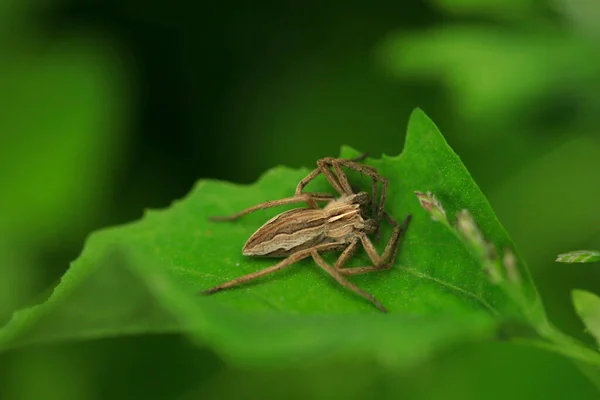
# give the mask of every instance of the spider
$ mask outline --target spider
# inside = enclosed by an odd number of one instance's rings
[[[200,294],[209,295],[228,288],[239,285],[280,270],[308,257],[312,257],[317,264],[334,278],[341,285],[373,303],[380,311],[387,312],[386,308],[372,295],[346,279],[347,276],[385,270],[391,268],[396,256],[400,240],[411,219],[410,213],[400,225],[383,210],[387,186],[387,180],[378,174],[375,168],[356,163],[367,155],[352,160],[333,158],[324,158],[317,161],[318,167],[298,183],[294,197],[264,202],[230,216],[222,217],[210,217],[214,221],[232,221],[254,211],[289,204],[305,202],[308,208],[297,208],[280,213],[265,223],[248,240],[241,251],[245,256],[287,257],[275,265],[237,278],[200,292]],[[373,178],[373,197],[376,196],[377,182],[382,182],[383,188],[379,205],[370,199],[367,192],[354,193],[342,166],[363,173]],[[379,255],[368,235],[378,233],[381,219],[386,219],[393,227],[393,231],[382,255]],[[303,188],[322,172],[331,185],[341,196],[336,199],[333,195],[322,193],[302,193]],[[372,261],[373,266],[357,267],[343,267],[361,244]],[[333,267],[321,257],[322,252],[342,251]],[[373,219],[366,216],[365,208],[370,205]],[[317,207],[319,202],[326,202],[323,208]],[[330,167],[335,170],[337,177],[331,172]]]

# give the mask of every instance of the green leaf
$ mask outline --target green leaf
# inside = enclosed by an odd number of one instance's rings
[[[600,261],[600,252],[596,251],[584,250],[579,250],[577,251],[573,251],[561,254],[558,255],[556,261],[566,263],[590,263]]]
[[[573,303],[578,314],[584,323],[588,331],[596,340],[600,348],[600,297],[590,292],[582,290],[573,290],[572,293]]]
[[[435,79],[445,85],[452,94],[452,102],[458,114],[472,124],[484,125],[489,132],[490,123],[489,116],[493,116],[494,126],[512,121],[533,103],[539,102],[553,95],[560,82],[568,82],[572,87],[585,91],[598,72],[600,65],[595,55],[596,51],[590,44],[555,27],[528,32],[519,30],[463,24],[446,26],[418,32],[402,33],[387,38],[382,44],[380,54],[383,65],[393,74],[404,79]],[[488,134],[471,129],[461,133],[469,136],[470,143],[483,140]],[[565,69],[567,64],[576,63],[574,69]]]
[[[375,296],[391,311],[384,316],[370,303],[341,287],[309,260],[304,260],[267,278],[207,297],[194,296],[197,291],[272,265],[274,260],[242,257],[240,250],[247,238],[266,220],[282,211],[273,209],[256,212],[234,222],[208,222],[208,216],[230,214],[263,201],[291,196],[296,185],[310,170],[277,167],[269,171],[254,185],[240,185],[206,180],[200,181],[186,198],[161,211],[148,211],[140,221],[98,232],[90,237],[80,258],[75,261],[47,303],[16,314],[0,334],[0,349],[42,341],[89,338],[156,332],[184,331],[200,343],[210,346],[223,356],[238,363],[261,364],[330,358],[338,356],[364,356],[392,365],[409,365],[429,357],[436,351],[460,342],[490,338],[501,323],[508,320],[528,322],[531,313],[543,315],[538,297],[523,263],[519,262],[523,279],[520,283],[529,303],[525,313],[500,287],[491,283],[480,264],[463,245],[460,238],[441,224],[433,223],[414,194],[415,190],[435,192],[450,216],[467,207],[485,236],[501,249],[515,248],[495,216],[488,202],[435,126],[422,111],[416,110],[411,116],[404,150],[401,155],[366,161],[390,181],[386,210],[397,219],[413,213],[413,219],[393,268],[389,271],[352,277],[352,281]],[[360,251],[350,265],[369,265],[367,257]],[[309,185],[309,190],[324,191],[329,187],[322,181]],[[369,181],[352,174],[352,179],[370,189]],[[343,157],[355,156],[358,152],[344,147]],[[331,262],[337,256],[330,253],[327,258]],[[386,227],[383,240],[391,230]]]
[[[118,88],[118,81],[122,73],[104,44],[85,41],[72,41],[45,46],[43,51],[35,49],[11,54],[0,67],[0,86],[5,94],[0,101],[0,128],[6,135],[0,135],[0,193],[0,206],[5,212],[1,234],[6,229],[10,237],[23,236],[30,240],[54,238],[59,232],[88,220],[104,197],[103,187],[110,175],[106,173],[107,159],[116,160],[122,137],[116,127],[121,120],[124,104],[119,99],[126,98],[126,93]]]
[[[522,18],[523,14],[528,15],[534,11],[538,11],[539,5],[535,0],[444,0],[431,0],[431,2],[440,9],[452,14],[463,15],[463,14],[470,15],[488,15],[494,17],[504,17],[511,20]]]
[[[5,47],[0,26],[0,91],[4,94],[0,98],[0,196],[1,221],[0,226],[0,249],[8,249],[0,252],[0,321],[5,322],[13,311],[31,298],[44,287],[55,269],[48,257],[37,254],[40,248],[57,250],[73,239],[86,233],[97,217],[102,204],[111,197],[106,185],[112,178],[112,170],[120,161],[120,150],[126,136],[119,129],[127,110],[127,85],[119,85],[123,80],[122,63],[118,61],[110,44],[91,40],[88,34],[75,39],[50,40],[47,36],[38,44],[34,34],[15,35],[23,40]],[[20,2],[8,1],[11,12],[23,11],[23,16],[37,13],[28,11],[31,1]],[[13,24],[20,21],[16,14],[11,16],[9,33],[15,33]]]

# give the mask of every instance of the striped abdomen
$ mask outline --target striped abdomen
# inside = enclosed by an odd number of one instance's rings
[[[310,209],[302,208],[286,211],[274,217],[268,221],[255,232],[248,240],[242,250],[244,255],[253,256],[259,256],[282,257],[303,249],[309,248],[322,242],[327,239],[327,218],[322,209]]]

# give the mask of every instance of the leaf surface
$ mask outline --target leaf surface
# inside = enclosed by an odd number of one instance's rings
[[[273,168],[251,186],[206,180],[200,181],[186,198],[161,211],[148,211],[140,221],[94,233],[48,302],[16,314],[11,322],[0,331],[0,349],[40,341],[90,338],[158,332],[184,332],[199,343],[238,363],[261,364],[341,357],[365,356],[393,365],[409,365],[430,356],[433,352],[456,343],[491,337],[501,321],[522,319],[520,310],[500,288],[491,283],[476,260],[453,233],[444,226],[433,222],[414,195],[415,190],[435,192],[451,217],[464,208],[469,209],[483,232],[499,248],[513,248],[513,244],[495,216],[489,204],[457,156],[447,144],[435,126],[421,110],[415,110],[410,119],[404,151],[398,156],[366,161],[390,181],[386,211],[400,221],[411,212],[413,219],[393,267],[388,271],[350,277],[352,281],[378,298],[391,312],[383,315],[370,303],[341,287],[308,259],[260,280],[207,297],[194,296],[198,291],[271,265],[277,260],[242,257],[241,248],[249,236],[267,220],[285,208],[258,211],[234,222],[209,222],[208,216],[231,214],[260,202],[291,196],[298,181],[309,173],[308,169]],[[522,271],[524,286],[536,305],[537,295],[526,271]],[[323,178],[306,188],[311,191],[331,191]],[[348,266],[364,266],[370,263],[361,250]],[[370,180],[351,174],[353,182],[370,189]],[[356,156],[359,152],[343,147],[342,157]],[[381,252],[391,229],[386,227],[379,248]],[[334,261],[337,254],[327,254],[326,260]]]

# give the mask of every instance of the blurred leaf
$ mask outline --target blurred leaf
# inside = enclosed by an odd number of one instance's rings
[[[439,8],[453,14],[474,14],[498,16],[505,16],[514,19],[525,13],[529,13],[537,9],[541,2],[537,0],[429,0]]]
[[[556,355],[539,350],[502,342],[491,342],[466,345],[440,355],[430,362],[405,371],[350,359],[329,363],[301,367],[290,365],[275,369],[258,368],[248,369],[223,368],[212,380],[200,384],[181,399],[215,398],[232,399],[238,398],[289,399],[366,399],[455,400],[556,399],[566,398],[587,399],[597,399],[598,393],[570,362]],[[547,379],[550,377],[560,377],[560,379]]]
[[[596,251],[581,250],[577,251],[573,251],[566,253],[558,255],[556,261],[566,263],[588,263],[600,261],[600,252]]]
[[[104,184],[110,170],[106,165],[115,160],[121,137],[117,124],[123,108],[121,90],[117,90],[119,72],[113,59],[103,44],[65,42],[54,44],[44,49],[33,49],[29,52],[14,55],[0,65],[0,88],[4,95],[0,101],[0,171],[0,206],[3,211],[3,227],[14,237],[26,236],[30,240],[54,236],[72,224],[80,224],[91,217],[95,207],[107,193]]]
[[[600,186],[588,184],[596,179],[595,174],[600,168],[600,141],[591,137],[573,136],[543,156],[531,160],[521,171],[498,185],[488,194],[496,212],[532,267],[538,269],[545,265],[562,249],[567,250],[581,246],[580,242],[596,233],[600,222],[597,200],[600,196]],[[547,229],[550,222],[553,229]]]
[[[600,63],[594,44],[555,29],[526,32],[495,28],[464,25],[457,25],[406,34],[393,35],[384,42],[381,48],[381,55],[384,63],[392,74],[405,78],[438,79],[452,91],[452,101],[461,117],[470,123],[485,126],[506,124],[512,121],[537,101],[543,100],[559,88],[561,92],[582,94],[592,89],[589,85],[597,80],[600,69]],[[472,130],[463,133],[471,140],[485,140],[486,133]]]
[[[571,24],[572,29],[583,33],[596,40],[600,39],[600,28],[598,22],[600,15],[600,5],[597,1],[581,0],[553,0],[549,3],[556,8],[560,13],[564,15]]]
[[[90,40],[82,30],[64,38],[45,38],[41,44],[35,36],[20,36],[19,45],[0,47],[0,91],[4,94],[0,99],[0,206],[2,213],[0,228],[0,248],[9,249],[8,253],[0,256],[4,262],[0,265],[0,287],[10,287],[1,291],[0,323],[4,323],[14,309],[21,307],[51,279],[57,279],[56,272],[62,273],[66,265],[55,266],[46,257],[40,262],[39,248],[43,247],[46,253],[63,251],[74,238],[82,236],[96,220],[100,206],[111,194],[107,185],[118,162],[124,136],[122,130],[123,115],[127,110],[127,88],[124,84],[122,67],[110,48],[110,44],[99,39]]]
[[[600,297],[590,292],[582,290],[573,290],[572,292],[573,302],[577,312],[587,328],[588,332],[595,338],[600,348]]]
[[[26,36],[32,32],[32,27],[37,21],[33,18],[35,14],[34,10],[39,12],[43,8],[47,7],[53,3],[53,0],[3,0],[0,4],[0,42],[3,46],[1,50],[5,50],[7,46],[13,47],[22,43],[23,36]]]
[[[0,326],[4,325],[13,311],[21,305],[25,297],[34,291],[34,288],[39,284],[38,279],[38,275],[32,271],[34,263],[31,249],[11,243],[4,238],[0,237]]]
[[[434,191],[450,216],[467,207],[484,232],[498,248],[514,248],[487,201],[434,125],[420,110],[411,116],[405,148],[402,155],[369,162],[390,180],[387,211],[398,218],[410,212],[415,215],[394,268],[388,272],[354,277],[353,281],[373,294],[393,312],[382,316],[372,305],[337,285],[308,260],[261,281],[209,297],[194,297],[197,291],[273,264],[273,260],[243,258],[240,253],[241,244],[266,219],[277,212],[271,210],[253,214],[235,223],[210,223],[207,216],[229,214],[262,201],[288,196],[308,170],[272,169],[254,185],[246,186],[202,180],[186,199],[163,211],[148,212],[141,221],[95,233],[89,240],[82,255],[72,266],[47,303],[19,313],[0,333],[0,346],[7,348],[15,345],[41,341],[111,336],[136,333],[186,331],[202,342],[211,345],[222,355],[241,363],[285,362],[329,358],[339,355],[362,355],[392,365],[409,365],[427,357],[437,350],[460,342],[490,337],[499,323],[507,320],[528,322],[545,318],[539,300],[525,268],[521,285],[529,304],[515,304],[501,288],[490,283],[478,261],[473,258],[455,235],[439,224],[434,224],[413,193],[416,188]],[[369,264],[364,253],[354,265]],[[356,151],[345,149],[345,156],[356,155]],[[327,187],[322,180],[319,190],[323,191]]]

